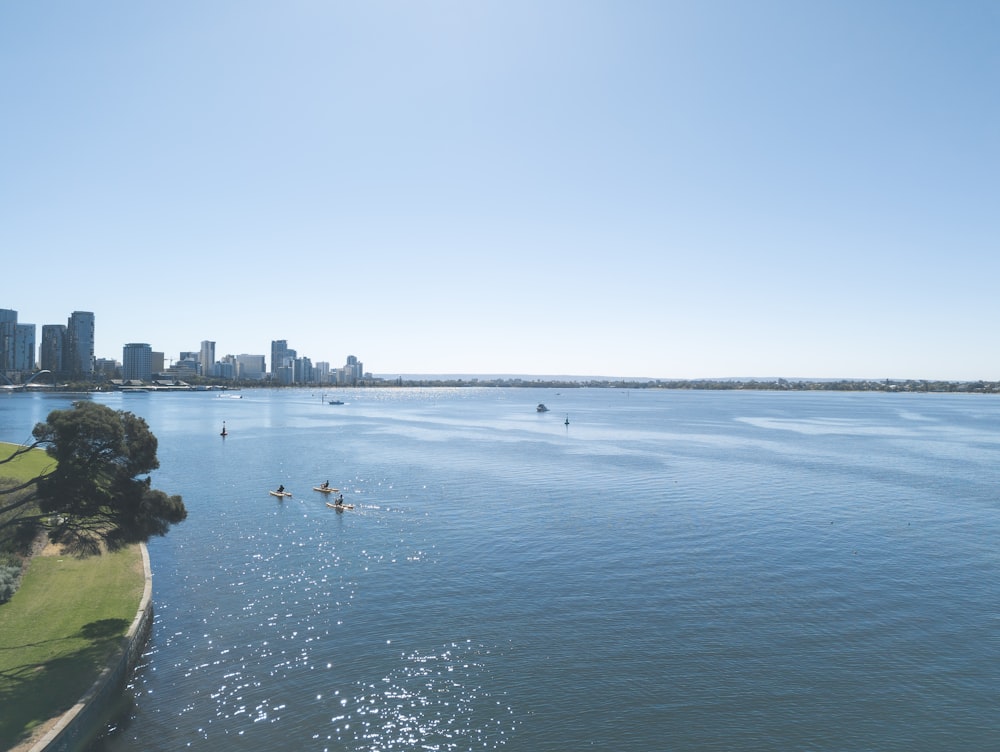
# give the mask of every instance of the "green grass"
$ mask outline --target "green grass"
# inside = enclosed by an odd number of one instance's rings
[[[54,460],[47,455],[43,450],[38,449],[21,456],[6,465],[0,465],[0,477],[8,477],[17,481],[22,482],[38,476],[48,471],[54,464]],[[0,442],[0,460],[5,459],[19,449],[18,445]]]
[[[72,707],[90,687],[111,655],[117,650],[138,609],[145,583],[140,547],[134,546],[122,551],[83,559],[60,555],[50,547],[45,554],[33,556],[20,587],[8,603],[0,604],[0,749],[9,749],[28,740],[41,725]],[[50,470],[54,461],[38,449],[0,467],[0,477],[22,482]],[[0,442],[0,459],[8,457],[19,447]]]
[[[82,559],[58,555],[38,555],[33,558],[20,588],[9,602],[0,606],[0,749],[8,749],[27,740],[36,728],[73,706],[96,679],[105,663],[119,646],[138,609],[144,585],[140,548],[134,546],[120,552]]]
[[[9,488],[51,471],[56,462],[40,449],[35,449],[5,464],[0,465],[0,489]],[[6,526],[16,517],[38,513],[37,504],[33,503],[25,507],[5,513],[0,512],[0,565],[10,564],[12,555],[15,563],[28,553],[30,541],[24,538],[16,527]],[[6,459],[19,449],[18,445],[0,442],[0,460]],[[0,506],[16,499],[18,495],[10,496],[0,492]]]

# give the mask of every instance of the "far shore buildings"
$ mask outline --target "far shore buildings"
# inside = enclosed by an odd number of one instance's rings
[[[57,324],[43,325],[41,345],[36,344],[36,324],[19,323],[17,310],[0,309],[0,381],[13,384],[25,383],[41,370],[50,371],[57,380],[91,380],[95,372],[95,319],[93,312],[75,311],[70,315],[66,325]]]
[[[314,365],[308,357],[298,357],[295,350],[288,347],[287,340],[274,340],[271,344],[271,380],[284,385],[313,383],[349,386],[359,384],[367,376],[364,372],[362,363],[354,355],[348,355],[345,366],[333,370],[328,362],[319,362]]]
[[[265,356],[253,354],[241,354],[234,357],[234,363],[236,371],[235,378],[242,380],[264,380],[266,376]]]
[[[28,377],[35,371],[35,325],[18,323],[16,310],[2,309],[0,313],[0,371],[5,381],[18,384],[23,376]]]
[[[146,382],[160,379],[186,381],[199,377],[239,382],[256,381],[288,385],[307,384],[353,386],[371,378],[357,357],[349,355],[344,366],[335,369],[328,361],[315,362],[289,347],[287,339],[271,341],[271,370],[267,368],[266,356],[262,354],[226,355],[216,360],[216,341],[203,340],[198,350],[181,352],[177,360],[165,358],[163,352],[153,350],[149,343],[131,342],[123,346],[121,363],[113,359],[95,357],[95,317],[93,312],[75,310],[68,318],[66,324],[46,324],[41,327],[41,342],[36,341],[37,325],[18,322],[18,311],[0,308],[0,383],[16,386],[27,382],[45,371],[52,375],[43,381],[72,382],[118,380]]]

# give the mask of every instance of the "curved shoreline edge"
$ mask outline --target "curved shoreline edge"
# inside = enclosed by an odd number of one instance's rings
[[[76,704],[62,715],[48,731],[31,746],[27,748],[29,752],[77,752],[94,740],[120,701],[120,695],[130,675],[138,663],[151,632],[153,623],[152,576],[147,545],[141,542],[140,547],[144,577],[144,588],[137,613],[124,638],[120,649],[109,661],[96,680]]]

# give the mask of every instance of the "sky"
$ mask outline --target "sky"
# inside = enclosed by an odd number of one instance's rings
[[[1000,4],[990,1],[790,0],[495,0],[467,1],[203,0],[70,2],[0,3],[0,308],[15,309],[22,324],[63,324],[74,310],[95,312],[97,357],[121,359],[123,344],[143,341],[170,358],[215,340],[217,354],[270,354],[270,341],[283,338],[301,356],[338,366],[355,354],[373,374],[555,374],[676,379],[746,377],[1000,380],[996,297],[1000,267]]]

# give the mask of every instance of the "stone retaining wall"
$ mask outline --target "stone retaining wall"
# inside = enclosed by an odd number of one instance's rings
[[[147,546],[140,543],[145,580],[144,588],[138,611],[124,639],[123,647],[102,671],[99,677],[78,703],[60,717],[54,726],[30,748],[30,752],[79,752],[98,735],[119,701],[126,682],[138,663],[151,632],[153,619],[152,590],[152,576]]]

